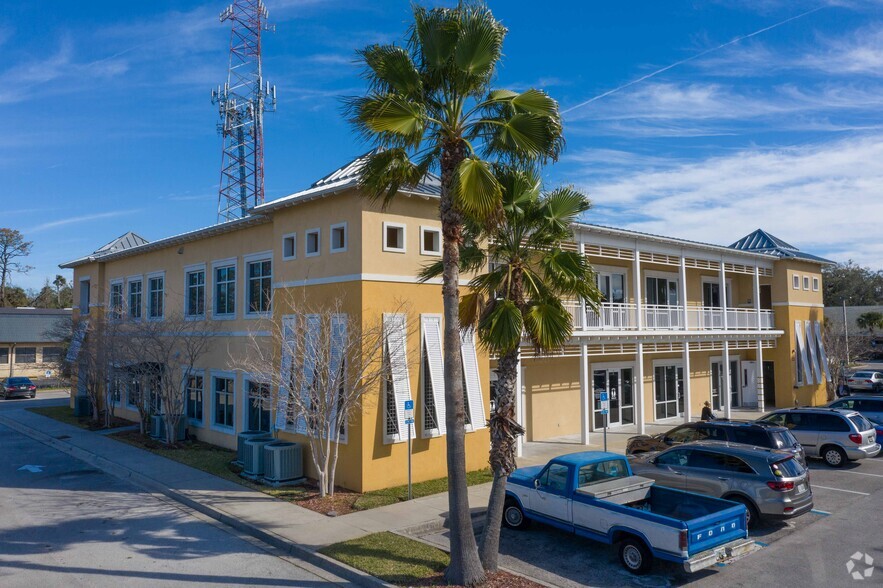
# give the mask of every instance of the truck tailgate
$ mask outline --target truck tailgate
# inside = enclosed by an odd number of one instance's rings
[[[699,553],[734,540],[746,537],[747,533],[745,507],[736,503],[730,508],[686,521],[689,536],[688,549],[691,555]]]

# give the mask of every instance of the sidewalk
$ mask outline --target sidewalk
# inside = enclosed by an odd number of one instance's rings
[[[360,585],[387,585],[379,580],[316,552],[322,547],[381,531],[405,531],[442,529],[448,509],[448,494],[444,493],[337,517],[329,517],[273,497],[107,437],[21,409],[0,413],[1,424],[103,470],[117,477],[129,480],[154,492],[163,494],[191,508]],[[487,502],[490,483],[469,488],[469,499],[474,511],[483,509]]]

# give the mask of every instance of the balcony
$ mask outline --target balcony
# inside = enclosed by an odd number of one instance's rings
[[[688,306],[646,305],[642,306],[642,330],[656,331],[769,330],[774,329],[774,311],[736,308],[702,307]],[[578,332],[593,331],[623,331],[638,330],[638,312],[637,305],[628,303],[602,303],[597,311],[587,307],[583,315],[580,303],[575,301],[569,301],[564,304],[573,318],[574,330]],[[724,315],[726,311],[726,329],[724,325]]]

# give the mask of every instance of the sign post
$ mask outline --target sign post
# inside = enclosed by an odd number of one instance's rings
[[[406,400],[404,404],[404,418],[407,425],[408,460],[408,500],[412,500],[412,465],[411,461],[412,449],[412,437],[411,432],[414,421],[414,400]]]
[[[607,391],[603,391],[600,393],[601,409],[601,414],[603,415],[604,421],[603,437],[604,451],[607,452],[607,433],[609,414],[609,395]]]

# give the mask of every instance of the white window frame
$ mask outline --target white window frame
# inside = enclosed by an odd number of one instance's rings
[[[809,291],[810,289],[810,276],[808,276],[804,275],[803,277],[802,275],[803,285],[803,290],[805,291]]]
[[[421,225],[420,228],[420,251],[421,255],[434,256],[442,256],[442,235],[440,227],[427,226]],[[438,251],[432,251],[424,248],[425,240],[425,233],[435,233],[438,237]],[[385,232],[384,237],[385,239]]]
[[[321,228],[313,228],[305,231],[305,237],[304,256],[309,258],[310,257],[316,257],[321,255]],[[314,233],[317,237],[317,248],[315,252],[309,252],[309,240],[311,235],[313,235]]]
[[[812,277],[812,290],[816,292],[820,291],[820,278],[816,276]]]
[[[329,249],[330,253],[339,253],[346,252],[348,248],[348,227],[347,222],[342,222],[340,223],[332,224],[329,229]],[[334,242],[335,240],[334,236],[337,229],[343,229],[343,246],[336,248]]]
[[[217,276],[217,270],[222,268],[233,267],[237,275],[240,273],[238,259],[234,257],[225,259],[215,260],[211,261],[211,316],[212,320],[236,320],[239,307],[239,302],[236,294],[238,278],[234,278],[233,282],[234,286],[234,312],[227,314],[218,314],[215,306],[216,302]]]
[[[243,256],[243,287],[242,300],[243,316],[248,319],[263,318],[269,317],[272,313],[273,291],[273,276],[274,272],[273,263],[273,251],[264,251],[262,252],[254,253]],[[270,261],[270,295],[269,306],[266,311],[251,311],[249,301],[250,286],[249,266],[253,263],[261,263],[266,261]]]
[[[419,384],[421,437],[426,438],[439,437],[446,434],[444,383],[442,339],[442,315],[425,313],[420,315],[421,324],[420,335],[420,373]],[[433,402],[437,426],[431,429],[427,429],[425,417],[425,407],[426,399],[424,395],[425,380],[429,376],[433,386]],[[436,373],[434,378],[424,370],[424,364],[433,360],[433,351],[435,355],[435,360],[442,373]],[[437,337],[438,346],[430,351],[430,341],[434,342]],[[428,351],[430,358],[425,357]]]
[[[143,320],[145,317],[145,302],[144,275],[134,275],[126,277],[125,299],[126,316],[135,321]],[[139,317],[132,317],[131,312],[131,284],[135,282],[141,282]]]
[[[108,315],[111,320],[121,320],[126,314],[127,305],[126,304],[126,290],[125,279],[120,277],[121,278],[114,278],[109,281],[108,298],[107,305]],[[113,295],[113,290],[114,286],[120,286],[121,294],[121,302],[119,310],[120,316],[114,316]]]
[[[734,307],[733,298],[733,282],[732,278],[725,278],[726,286],[725,305],[727,309]],[[720,285],[720,278],[704,275],[701,278],[701,287],[700,296],[703,300],[702,301],[704,308],[704,285],[707,283],[714,285],[715,284]]]
[[[293,260],[297,259],[297,232],[285,234],[282,237],[282,260],[285,261]],[[292,242],[292,254],[287,256],[286,252],[286,243]]]
[[[146,319],[152,321],[160,321],[165,318],[166,302],[165,298],[166,286],[166,282],[165,271],[156,271],[146,274],[145,280],[147,283],[147,300],[145,305],[147,313]],[[150,315],[151,306],[150,305],[150,295],[151,297],[150,281],[161,277],[162,281],[161,299],[162,301],[161,315],[155,317]]]
[[[659,421],[655,418],[657,401],[655,399],[655,369],[658,367],[673,367],[682,369],[683,386],[686,386],[686,381],[689,375],[684,368],[684,364],[683,359],[672,359],[659,359],[651,361],[651,369],[650,394],[649,399],[651,403],[653,421],[665,423],[672,422],[676,419],[683,420],[683,413],[671,417],[667,417]],[[684,399],[684,410],[687,411],[686,396]],[[727,393],[729,393],[729,386],[727,382]],[[734,356],[731,361],[738,357]]]
[[[274,410],[272,406],[273,395],[272,392],[272,386],[266,381],[262,382],[260,378],[250,373],[244,373],[242,379],[240,388],[242,395],[241,403],[242,413],[242,418],[241,420],[242,430],[248,430],[248,414],[250,401],[248,391],[248,387],[249,383],[263,384],[267,386],[269,393],[267,400],[267,406],[270,411],[270,431],[266,431],[271,434],[274,427]]]
[[[792,275],[792,289],[797,290],[801,289],[800,288],[800,275],[796,273],[795,273],[793,274]]]
[[[385,252],[402,253],[406,253],[407,247],[407,225],[401,223],[384,221],[382,224],[382,250]],[[402,248],[391,247],[387,245],[387,232],[388,228],[392,228],[401,229],[402,233]]]
[[[236,429],[235,422],[235,412],[233,416],[233,426],[219,424],[214,421],[214,417],[216,413],[216,405],[215,388],[214,383],[216,379],[233,379],[233,384],[232,388],[233,394],[232,405],[234,412],[237,406],[236,397],[236,373],[231,371],[217,370],[210,370],[210,391],[211,397],[209,405],[211,413],[208,418],[209,427],[212,430],[228,434],[234,434]],[[205,401],[203,405],[205,408]]]
[[[205,263],[187,265],[183,268],[184,284],[184,298],[183,303],[185,320],[203,320],[206,318],[210,300],[209,295],[209,285],[208,274]],[[189,274],[193,273],[203,271],[203,313],[196,315],[190,315],[188,306],[189,302]]]
[[[681,292],[681,285],[678,273],[653,270],[643,270],[641,289],[642,287],[643,304],[650,305],[647,300],[648,296],[646,285],[646,278],[664,279],[675,284],[677,295],[677,302],[675,306],[684,306],[683,302],[685,293]],[[669,306],[668,304],[660,305],[657,302],[657,306]]]
[[[189,376],[198,376],[202,378],[202,419],[194,419],[187,416],[187,412],[189,400],[189,386],[187,380],[182,387],[185,395],[184,402],[184,416],[189,424],[196,427],[204,428],[206,419],[206,389],[205,385],[206,381],[205,373],[205,369],[201,368],[191,368],[189,371]],[[184,367],[182,371],[187,371]]]

